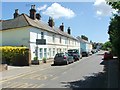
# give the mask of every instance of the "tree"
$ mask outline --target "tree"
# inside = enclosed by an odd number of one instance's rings
[[[104,50],[108,50],[111,51],[112,47],[112,45],[110,41],[105,42],[102,46],[103,51]]]
[[[81,35],[81,38],[87,41],[88,41],[88,37],[84,36],[86,35]]]
[[[118,13],[113,15],[115,16],[112,18],[111,19],[108,32],[110,39],[110,41],[113,47],[112,46],[113,50],[118,57],[119,59],[119,71],[120,69],[120,1],[117,0],[116,2],[110,2],[110,0],[107,2],[107,3],[113,7],[111,8],[115,8],[114,9],[118,10]]]
[[[110,38],[109,38],[114,50],[116,53],[119,59],[120,57],[120,16],[118,14],[114,14],[113,17],[112,19],[111,17],[111,19],[108,32]],[[107,3],[113,7],[111,8],[118,9],[116,10],[120,11],[120,1],[113,2],[109,2],[111,1],[109,0]]]

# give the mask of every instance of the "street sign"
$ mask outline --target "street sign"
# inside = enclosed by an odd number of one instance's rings
[[[36,45],[46,45],[46,39],[36,39]]]

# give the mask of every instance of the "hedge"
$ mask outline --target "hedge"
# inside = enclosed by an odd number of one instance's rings
[[[29,50],[27,47],[21,47],[7,46],[2,46],[4,47],[0,47],[0,51],[2,55],[2,62],[3,64],[14,65],[29,65],[30,63]]]

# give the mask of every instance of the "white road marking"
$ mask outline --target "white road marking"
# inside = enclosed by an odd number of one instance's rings
[[[18,82],[15,82],[10,84],[6,86],[5,87],[5,88],[9,88],[13,86],[18,84]]]
[[[64,72],[61,74],[66,74],[68,72]]]
[[[44,84],[40,84],[42,85],[39,85],[35,88],[40,88],[46,85]]]
[[[35,84],[30,88],[35,88],[39,85]]]
[[[20,77],[29,75],[39,71],[45,70],[50,68],[51,67],[47,68],[46,68],[38,70],[32,72],[24,73],[26,74],[21,74],[15,77],[11,77],[6,79],[2,79],[2,82],[0,79],[0,83],[6,82]]]
[[[53,78],[50,80],[54,80],[58,78],[57,76]]]

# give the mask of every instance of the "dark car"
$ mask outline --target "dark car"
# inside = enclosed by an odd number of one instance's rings
[[[89,53],[85,51],[82,52],[82,57],[88,57],[89,55]]]
[[[105,52],[104,55],[104,60],[114,59],[113,58],[113,54],[110,52]]]
[[[70,63],[74,62],[74,60],[72,56],[71,56],[67,53],[57,53],[54,58],[54,65],[59,64],[66,64],[66,65]]]
[[[82,55],[80,54],[78,49],[70,49],[69,51],[68,49],[68,53],[71,57],[72,55],[75,61],[76,61],[82,58]]]

